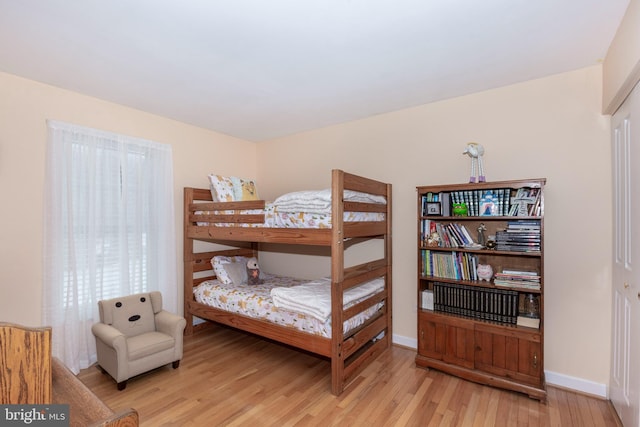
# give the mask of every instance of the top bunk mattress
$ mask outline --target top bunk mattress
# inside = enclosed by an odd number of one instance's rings
[[[331,191],[326,189],[317,191],[301,191],[289,193],[279,197],[274,202],[266,203],[264,209],[231,210],[199,211],[194,212],[196,216],[201,215],[264,215],[264,221],[255,223],[229,222],[218,222],[212,223],[205,221],[196,221],[197,226],[217,226],[287,228],[331,228]],[[386,205],[386,198],[356,191],[344,190],[344,202],[366,203],[380,205]],[[367,212],[345,211],[343,217],[344,222],[379,222],[385,220],[385,212]]]
[[[258,223],[211,223],[204,221],[196,221],[197,226],[244,227],[292,228],[331,228],[332,224],[331,217],[331,213],[289,212],[283,212],[271,203],[267,203],[264,209],[258,209],[231,211],[196,211],[195,215],[229,215],[233,214],[246,215],[260,215],[264,214],[264,222]],[[385,213],[371,212],[345,212],[343,218],[345,222],[375,222],[384,221],[385,217]]]

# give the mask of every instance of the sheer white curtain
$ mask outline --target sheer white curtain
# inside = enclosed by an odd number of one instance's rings
[[[48,136],[45,193],[44,238],[43,321],[52,328],[53,355],[59,358],[76,374],[96,361],[95,341],[90,329],[99,319],[97,302],[102,299],[155,290],[162,291],[164,308],[176,313],[178,292],[177,283],[172,161],[171,146],[55,121],[48,121]]]

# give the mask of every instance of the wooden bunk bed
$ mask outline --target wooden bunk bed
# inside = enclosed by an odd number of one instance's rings
[[[391,344],[392,330],[392,237],[391,216],[392,208],[391,185],[338,170],[333,170],[331,189],[331,228],[269,228],[254,225],[264,223],[264,214],[242,213],[252,209],[264,209],[265,201],[213,202],[210,189],[184,188],[184,315],[187,321],[186,334],[193,334],[193,316],[233,327],[317,354],[329,358],[331,365],[331,392],[338,396],[355,376]],[[332,327],[330,338],[315,335],[262,320],[224,311],[195,301],[194,288],[204,281],[213,279],[210,261],[216,255],[257,257],[260,243],[307,245],[330,247],[331,261],[331,325],[343,325],[343,321],[376,304],[383,306],[362,325],[345,333],[342,327]],[[382,258],[346,268],[344,259],[345,243],[351,239],[383,239],[384,251]],[[384,290],[348,308],[343,308],[343,292],[368,281],[384,277]],[[194,244],[197,240],[223,243],[238,242],[239,248],[208,252],[194,252]],[[386,204],[342,201],[346,190],[356,191],[384,197]],[[382,220],[353,222],[344,220],[345,212],[380,212]]]

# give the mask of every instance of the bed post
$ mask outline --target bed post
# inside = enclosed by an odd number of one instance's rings
[[[343,293],[344,271],[344,226],[343,222],[344,208],[343,204],[344,188],[344,171],[333,169],[332,174],[332,213],[331,270],[331,291],[332,341],[331,348],[332,393],[337,396],[344,390],[344,363],[343,350],[344,332],[342,327],[343,323]]]
[[[193,197],[194,193],[193,188],[184,188],[183,235],[183,258],[184,262],[183,277],[183,314],[186,320],[186,327],[183,335],[193,335],[193,316],[190,311],[188,305],[193,298],[193,266],[194,244],[193,239],[187,238],[187,229],[189,225],[189,221],[190,211],[189,206],[193,201]]]
[[[386,220],[385,251],[386,267],[387,272],[386,276],[387,302],[387,332],[385,336],[386,342],[386,348],[390,347],[392,343],[392,328],[393,324],[392,307],[393,274],[392,269],[393,262],[392,261],[392,184],[387,183],[387,199]]]

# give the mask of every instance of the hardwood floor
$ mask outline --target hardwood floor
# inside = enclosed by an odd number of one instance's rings
[[[479,385],[433,370],[417,369],[414,364],[415,351],[395,346],[385,352],[375,361],[337,398],[330,393],[330,368],[327,360],[224,327],[212,327],[185,338],[183,359],[177,371],[167,366],[129,380],[126,390],[119,392],[113,380],[94,367],[81,371],[78,378],[112,409],[136,408],[139,413],[141,426],[454,426],[621,426],[609,401],[548,387],[548,404],[542,404],[523,395]]]

